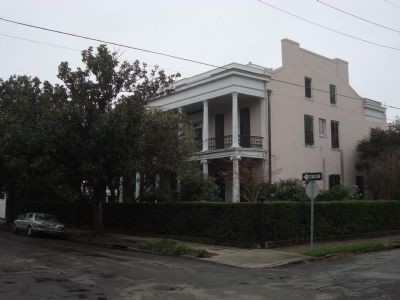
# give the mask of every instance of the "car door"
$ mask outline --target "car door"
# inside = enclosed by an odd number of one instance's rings
[[[32,221],[34,215],[33,213],[29,213],[28,215],[27,213],[23,224],[23,230],[25,230],[26,231],[29,226],[31,221]]]

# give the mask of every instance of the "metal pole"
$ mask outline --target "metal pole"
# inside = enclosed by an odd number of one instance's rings
[[[310,233],[310,249],[313,250],[314,238],[314,197],[312,197],[311,200],[311,216]],[[309,183],[311,184],[315,183],[313,182]]]
[[[271,101],[270,97],[271,97],[272,90],[268,89],[267,92],[267,98],[268,118],[268,182],[271,183],[272,181],[272,166],[271,141],[271,105],[270,101]]]

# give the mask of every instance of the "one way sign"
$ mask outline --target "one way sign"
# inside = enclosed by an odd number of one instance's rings
[[[323,176],[322,178],[322,173],[318,172],[313,172],[315,173],[306,172],[308,173],[303,173],[302,176],[302,180],[305,181],[311,181],[322,180]]]

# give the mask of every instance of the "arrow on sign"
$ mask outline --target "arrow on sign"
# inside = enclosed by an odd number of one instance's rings
[[[303,173],[302,176],[303,181],[309,181],[322,180],[322,173],[318,172],[313,172],[315,173],[306,172],[308,173]]]

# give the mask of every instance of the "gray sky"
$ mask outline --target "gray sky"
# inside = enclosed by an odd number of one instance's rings
[[[399,85],[400,75],[400,51],[382,48],[340,35],[304,22],[262,4],[257,0],[149,0],[145,1],[133,0],[96,1],[92,0],[0,0],[0,17],[59,30],[98,38],[220,65],[232,62],[245,63],[251,62],[267,67],[275,68],[281,66],[281,39],[288,38],[299,42],[301,47],[331,58],[339,57],[349,62],[350,84],[362,96],[380,101],[387,105],[400,107]],[[26,74],[56,82],[58,64],[62,61],[68,61],[75,67],[81,64],[79,51],[97,43],[6,23],[0,21],[0,78],[7,78],[13,74]],[[400,33],[382,29],[331,9],[315,0],[263,0],[266,2],[318,23],[361,38],[400,49]],[[400,31],[400,0],[322,0],[325,2],[364,18]],[[122,54],[121,59],[132,60],[138,59],[151,65],[155,63],[170,72],[179,71],[185,77],[205,71],[211,68],[164,57],[111,46]],[[72,49],[64,49],[12,38],[5,35],[54,44]],[[400,115],[400,110],[388,108],[387,113],[390,122]]]

